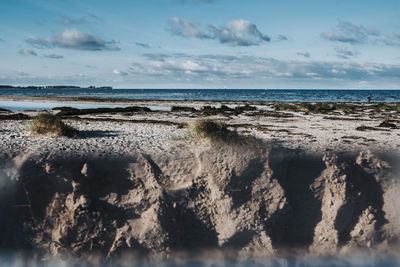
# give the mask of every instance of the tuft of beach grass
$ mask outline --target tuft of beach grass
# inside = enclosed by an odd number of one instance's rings
[[[70,137],[74,136],[77,132],[77,130],[67,125],[62,121],[60,117],[54,115],[48,112],[45,112],[33,117],[30,128],[31,132],[35,135],[46,135],[59,137],[62,136]]]
[[[210,142],[218,144],[232,144],[254,146],[259,146],[262,142],[254,136],[250,135],[242,135],[233,130],[228,129],[228,125],[223,122],[209,119],[200,119],[193,122],[188,125],[189,130],[193,136],[208,139]]]

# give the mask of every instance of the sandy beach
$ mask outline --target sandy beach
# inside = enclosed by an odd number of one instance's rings
[[[16,153],[29,150],[59,151],[63,153],[104,153],[122,155],[137,151],[149,153],[162,153],[171,149],[179,138],[184,137],[188,135],[185,124],[201,118],[223,121],[231,128],[242,134],[251,134],[263,140],[270,146],[278,145],[283,147],[304,149],[310,151],[323,152],[327,150],[342,151],[372,150],[377,151],[395,151],[400,149],[400,112],[373,109],[378,104],[349,104],[359,108],[353,112],[346,112],[338,110],[327,112],[311,112],[303,111],[295,112],[288,110],[276,111],[277,103],[243,102],[179,101],[131,100],[64,98],[52,97],[45,100],[67,106],[72,103],[76,103],[94,105],[99,103],[126,106],[157,107],[156,110],[140,112],[105,112],[80,115],[76,116],[70,115],[62,116],[66,123],[79,130],[79,135],[72,139],[66,138],[57,139],[44,137],[32,137],[29,131],[29,120],[19,121],[7,121],[7,116],[20,113],[33,116],[38,112],[32,111],[23,111],[1,112],[2,118],[1,140],[0,145],[2,153]],[[251,111],[246,111],[236,114],[230,110],[216,110],[208,112],[201,109],[205,106],[218,108],[222,105],[233,109],[248,104],[255,109]],[[1,97],[0,101],[4,100],[21,101],[22,98],[14,97]],[[23,101],[43,101],[44,97],[31,97]],[[385,121],[391,122],[389,126],[378,127]],[[175,112],[159,109],[170,109],[174,106],[178,107]],[[57,114],[59,111],[53,109],[52,113]],[[190,108],[185,110],[181,108]]]
[[[44,257],[58,259],[63,257],[96,259],[102,261],[123,260],[125,255],[157,260],[203,255],[199,251],[212,251],[214,258],[229,257],[240,260],[282,256],[361,255],[368,253],[381,253],[391,255],[397,251],[399,234],[398,183],[400,148],[400,114],[393,103],[377,104],[350,103],[333,108],[334,103],[316,109],[301,103],[225,102],[195,101],[99,101],[103,104],[122,104],[129,109],[82,109],[60,108],[50,111],[78,132],[72,137],[55,137],[35,135],[30,131],[31,118],[41,112],[19,110],[1,111],[0,147],[2,162],[1,176],[3,181],[1,199],[3,212],[11,212],[13,216],[2,220],[2,224],[19,226],[3,238],[1,246],[6,248],[13,244],[18,248],[24,244]],[[200,138],[193,137],[187,126],[201,118],[225,122],[229,129],[244,136],[251,135],[262,142],[257,148],[226,144],[221,146]],[[69,103],[98,104],[94,99],[48,98],[47,101],[61,101],[67,107]],[[19,229],[25,225],[24,240],[32,240],[21,243]],[[146,108],[154,106],[168,109],[154,110]],[[43,101],[40,97],[29,101]],[[1,100],[13,100],[4,96]]]

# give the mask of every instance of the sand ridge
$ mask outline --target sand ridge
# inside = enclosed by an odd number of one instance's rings
[[[10,244],[23,244],[51,257],[89,258],[100,255],[103,260],[116,260],[124,253],[136,253],[154,260],[161,260],[183,252],[190,254],[203,250],[235,251],[236,259],[258,258],[289,253],[315,255],[347,255],[360,250],[389,252],[396,248],[396,241],[399,237],[398,174],[390,161],[395,155],[384,155],[366,151],[347,153],[314,153],[292,149],[251,150],[241,147],[226,147],[218,149],[196,142],[157,156],[141,153],[134,154],[129,157],[111,158],[85,155],[67,158],[54,155],[40,156],[32,154],[15,159],[2,168],[13,172],[1,172],[3,177],[13,173],[14,179],[9,179],[1,195],[3,212],[13,211],[13,216],[1,219],[3,224],[14,223],[24,229],[24,243],[16,233],[2,237],[2,247],[6,248]]]

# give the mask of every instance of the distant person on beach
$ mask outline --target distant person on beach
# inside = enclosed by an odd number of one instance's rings
[[[368,103],[372,102],[371,101],[371,95],[368,95]]]

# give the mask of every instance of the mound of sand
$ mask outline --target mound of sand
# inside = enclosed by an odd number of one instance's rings
[[[375,154],[369,151],[338,153],[309,153],[305,151],[279,148],[256,151],[238,147],[213,148],[208,145],[189,144],[160,155],[148,155],[141,153],[121,158],[102,158],[93,156],[66,158],[55,156],[22,155],[4,164],[1,169],[0,227],[7,230],[0,233],[0,249],[32,250],[43,255],[59,258],[96,258],[112,261],[128,254],[140,256],[155,260],[168,258],[179,253],[191,254],[204,250],[233,252],[234,257],[240,259],[297,253],[316,255],[351,254],[354,250],[389,251],[396,246],[400,234],[398,176],[396,168],[399,161],[395,155]]]

